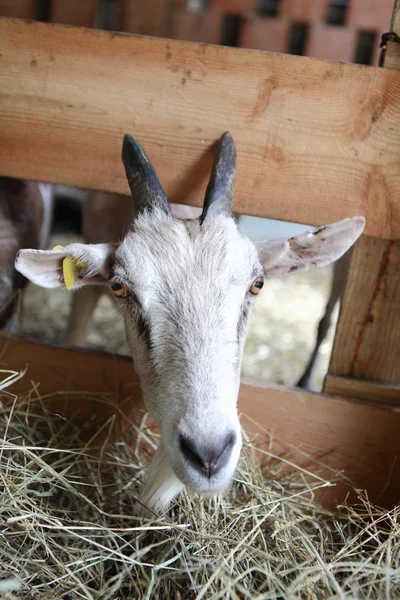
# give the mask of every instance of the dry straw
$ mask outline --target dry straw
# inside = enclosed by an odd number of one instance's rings
[[[264,468],[259,467],[258,450],[247,440],[232,491],[226,497],[204,500],[185,494],[180,496],[167,519],[141,520],[131,516],[135,495],[144,472],[143,451],[152,449],[156,442],[154,434],[147,430],[145,418],[138,431],[129,433],[117,443],[96,448],[81,441],[81,432],[57,415],[29,411],[26,398],[13,396],[5,389],[20,374],[3,371],[0,393],[4,401],[0,408],[0,597],[10,599],[71,600],[193,599],[294,599],[365,598],[391,600],[400,597],[400,547],[399,508],[388,512],[372,505],[362,496],[358,508],[342,507],[340,518],[326,513],[311,501],[315,490],[334,483],[323,480],[318,474],[296,468],[287,457],[270,456]],[[140,444],[132,444],[132,433],[139,434]]]

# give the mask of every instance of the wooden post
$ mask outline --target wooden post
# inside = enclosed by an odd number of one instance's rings
[[[363,235],[355,246],[351,258],[345,291],[336,334],[332,356],[324,388],[325,392],[344,396],[383,401],[390,400],[400,404],[400,241],[381,240]],[[384,63],[385,68],[400,70],[400,43],[389,42],[387,48]],[[391,21],[391,30],[400,35],[400,0],[396,0]],[[374,190],[377,198],[384,192],[385,180],[381,179],[381,189]]]
[[[393,10],[391,22],[391,30],[399,35],[400,29],[400,0],[395,0]]]

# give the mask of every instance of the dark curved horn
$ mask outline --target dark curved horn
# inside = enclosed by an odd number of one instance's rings
[[[228,216],[232,216],[234,188],[234,183],[236,171],[236,151],[234,142],[230,133],[225,131],[220,140],[219,149],[213,165],[209,183],[207,187],[200,223],[203,223],[206,217],[221,214]]]
[[[140,144],[130,135],[125,135],[123,140],[122,157],[128,181],[135,204],[135,214],[136,216],[146,210],[150,210],[156,207],[163,209],[165,213],[170,214],[171,210],[166,196],[153,166]]]

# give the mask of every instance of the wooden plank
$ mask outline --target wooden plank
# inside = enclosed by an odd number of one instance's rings
[[[387,48],[385,58],[385,68],[393,70],[400,70],[400,52],[398,43],[391,42],[387,44]],[[400,37],[400,0],[394,0],[393,10],[391,20],[390,27],[390,31],[394,32]]]
[[[13,387],[13,393],[23,393],[30,390],[35,383],[37,393],[31,394],[32,402],[36,397],[59,394],[61,400],[57,400],[58,396],[52,397],[49,407],[64,416],[70,417],[75,415],[79,422],[84,421],[94,414],[106,420],[119,409],[126,399],[133,395],[140,404],[141,400],[140,387],[130,357],[117,357],[104,353],[72,349],[54,345],[47,345],[27,339],[10,339],[0,334],[0,369],[5,367],[21,371],[27,368],[26,376]],[[77,392],[88,392],[84,402],[73,394]],[[66,404],[64,391],[68,400]]]
[[[391,17],[394,0],[352,0],[349,4],[347,19],[347,23],[361,30],[371,30],[375,31],[379,30],[388,31]]]
[[[396,406],[400,405],[400,384],[388,385],[366,380],[328,375],[325,381],[324,392],[330,395],[353,398],[362,398],[362,399]]]
[[[400,74],[362,66],[336,64],[291,56],[141,37],[39,23],[4,20],[0,21],[0,129],[0,174],[127,194],[128,188],[120,157],[122,135],[127,132],[136,135],[152,158],[170,199],[178,203],[201,205],[214,152],[214,143],[226,128],[231,131],[238,148],[238,169],[235,206],[236,212],[318,225],[356,214],[367,216],[367,233],[380,237],[400,237]]]
[[[392,42],[388,42],[385,54],[385,68],[392,69],[397,69],[400,64],[400,44]]]
[[[0,16],[5,17],[25,19],[32,19],[35,17],[36,9],[36,0],[0,0]]]
[[[350,261],[350,266],[329,369],[329,375],[362,379],[388,384],[400,382],[400,308],[400,244],[396,241],[377,240],[363,235],[354,248]]]
[[[313,23],[310,27],[307,38],[305,50],[305,55],[326,60],[351,62],[354,61],[355,56],[358,33],[355,28],[333,26],[322,23]]]
[[[341,470],[358,489],[367,489],[371,500],[387,506],[397,505],[400,501],[400,478],[398,466],[400,445],[399,429],[400,415],[397,408],[390,407],[380,410],[375,405],[292,390],[277,386],[248,386],[242,385],[239,406],[240,411],[249,417],[241,417],[245,430],[256,431],[255,423],[271,432],[274,443],[273,450],[283,452],[293,451],[293,459],[297,464],[304,465],[308,463],[302,452],[334,470]],[[351,488],[343,483],[333,488],[327,488],[325,492],[318,495],[318,500],[327,507],[332,507],[344,501]],[[322,470],[322,476],[328,477],[328,470]],[[354,499],[352,494],[348,500]]]
[[[70,0],[67,2],[64,0],[51,0],[50,20],[54,23],[65,24],[74,26],[95,27],[96,13],[98,5],[98,0]]]
[[[248,18],[242,24],[238,46],[245,48],[250,48],[274,52],[284,53],[288,51],[291,22],[281,19],[259,18]]]
[[[400,35],[400,0],[394,0],[393,10],[391,20],[391,31],[393,31],[399,35]]]
[[[329,0],[280,0],[279,6],[280,8],[280,16],[289,20],[305,22],[325,21],[328,12]]]
[[[208,10],[199,12],[178,11],[171,16],[170,37],[177,40],[182,40],[206,43],[217,44],[221,42],[223,19],[221,12]]]
[[[310,456],[329,467],[324,474],[329,475],[329,469],[342,469],[358,488],[367,488],[372,500],[378,498],[382,504],[391,505],[400,500],[400,474],[396,462],[400,452],[400,413],[390,407],[380,409],[367,404],[274,386],[252,385],[244,382],[240,389],[239,407],[244,427],[251,435],[258,434],[260,445],[266,439],[260,428],[272,434],[274,452],[289,452],[293,461],[310,467]],[[106,422],[114,413],[124,421],[136,419],[142,414],[143,404],[137,379],[130,359],[91,352],[85,352],[43,345],[25,340],[21,341],[0,337],[0,368],[27,369],[26,377],[7,390],[15,393],[29,391],[31,402],[35,402],[36,393],[31,391],[33,380],[37,385],[37,394],[42,396],[42,406],[51,411],[73,419],[80,424],[93,415]],[[342,501],[349,489],[347,485],[328,489],[320,499],[327,507]],[[83,391],[85,396],[73,393]]]
[[[400,242],[374,239],[363,235],[354,248],[351,256],[344,297],[342,303],[327,380],[324,387],[325,391],[333,390],[331,376],[343,378],[353,378],[385,384],[395,389],[389,393],[394,395],[400,380],[400,325],[399,312],[400,290]],[[341,383],[341,392],[347,395],[359,396],[363,397],[362,383],[352,384],[343,379]],[[392,48],[388,48],[385,73],[391,69],[400,69],[400,53]],[[372,178],[371,183],[371,191],[377,186]]]

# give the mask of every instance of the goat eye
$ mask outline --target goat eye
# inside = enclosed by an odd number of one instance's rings
[[[258,295],[261,290],[264,284],[264,279],[261,275],[254,280],[254,281],[250,289],[250,292],[254,295]]]
[[[115,296],[120,298],[128,296],[127,295],[127,291],[126,286],[120,283],[114,283],[110,286]]]

